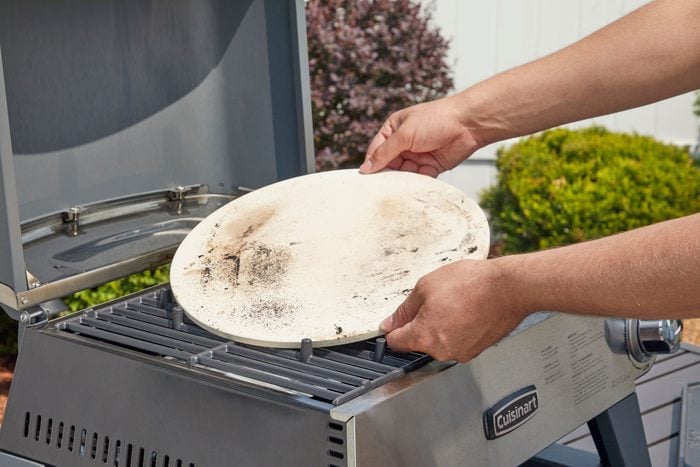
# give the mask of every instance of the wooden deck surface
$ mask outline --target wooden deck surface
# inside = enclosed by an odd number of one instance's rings
[[[642,414],[642,418],[653,467],[662,467],[675,466],[677,462],[681,411],[681,395],[684,384],[700,381],[700,347],[684,343],[680,351],[674,354],[659,356],[650,371],[636,381],[636,389]],[[560,444],[590,452],[597,452],[587,426],[583,425],[559,441]]]

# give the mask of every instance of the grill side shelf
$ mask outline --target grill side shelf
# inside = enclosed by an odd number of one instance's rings
[[[313,398],[336,405],[342,404],[425,364],[432,360],[429,356],[417,353],[397,354],[387,349],[382,338],[373,339],[341,346],[310,349],[310,345],[299,350],[258,347],[232,342],[203,330],[187,319],[182,310],[173,300],[169,287],[165,287],[106,307],[88,310],[79,315],[55,323],[56,329],[173,360],[185,366],[206,370],[235,379],[240,379],[269,388]]]

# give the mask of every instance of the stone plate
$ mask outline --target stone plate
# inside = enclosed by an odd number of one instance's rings
[[[206,218],[191,231],[176,252],[170,272],[173,294],[190,318],[207,330],[235,341],[268,347],[299,348],[302,338],[310,338],[315,346],[327,346],[362,340],[380,335],[379,323],[396,309],[420,277],[456,259],[486,259],[489,246],[489,231],[486,219],[480,208],[462,192],[448,184],[430,177],[406,172],[387,171],[371,175],[361,175],[355,170],[341,170],[303,176],[272,184],[235,199]]]

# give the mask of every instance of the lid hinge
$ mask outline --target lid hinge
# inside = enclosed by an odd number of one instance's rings
[[[49,318],[49,310],[40,306],[20,312],[19,318],[20,326],[25,327],[30,327],[42,324],[48,322]]]

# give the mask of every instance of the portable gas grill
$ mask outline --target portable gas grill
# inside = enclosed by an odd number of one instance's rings
[[[382,338],[336,347],[318,348],[305,339],[297,350],[264,348],[234,343],[206,332],[188,320],[165,285],[72,316],[49,320],[67,294],[167,262],[184,236],[198,221],[246,190],[310,171],[313,166],[303,1],[264,0],[163,2],[149,1],[70,1],[13,0],[0,3],[0,228],[0,304],[20,324],[20,352],[0,437],[0,465],[208,467],[242,465],[415,466],[552,464],[549,450],[532,457],[583,423],[588,421],[604,461],[616,465],[649,463],[633,380],[652,366],[654,352],[671,350],[678,340],[677,323],[575,317],[550,313],[533,314],[509,336],[467,364],[434,361],[424,354],[393,354]]]

